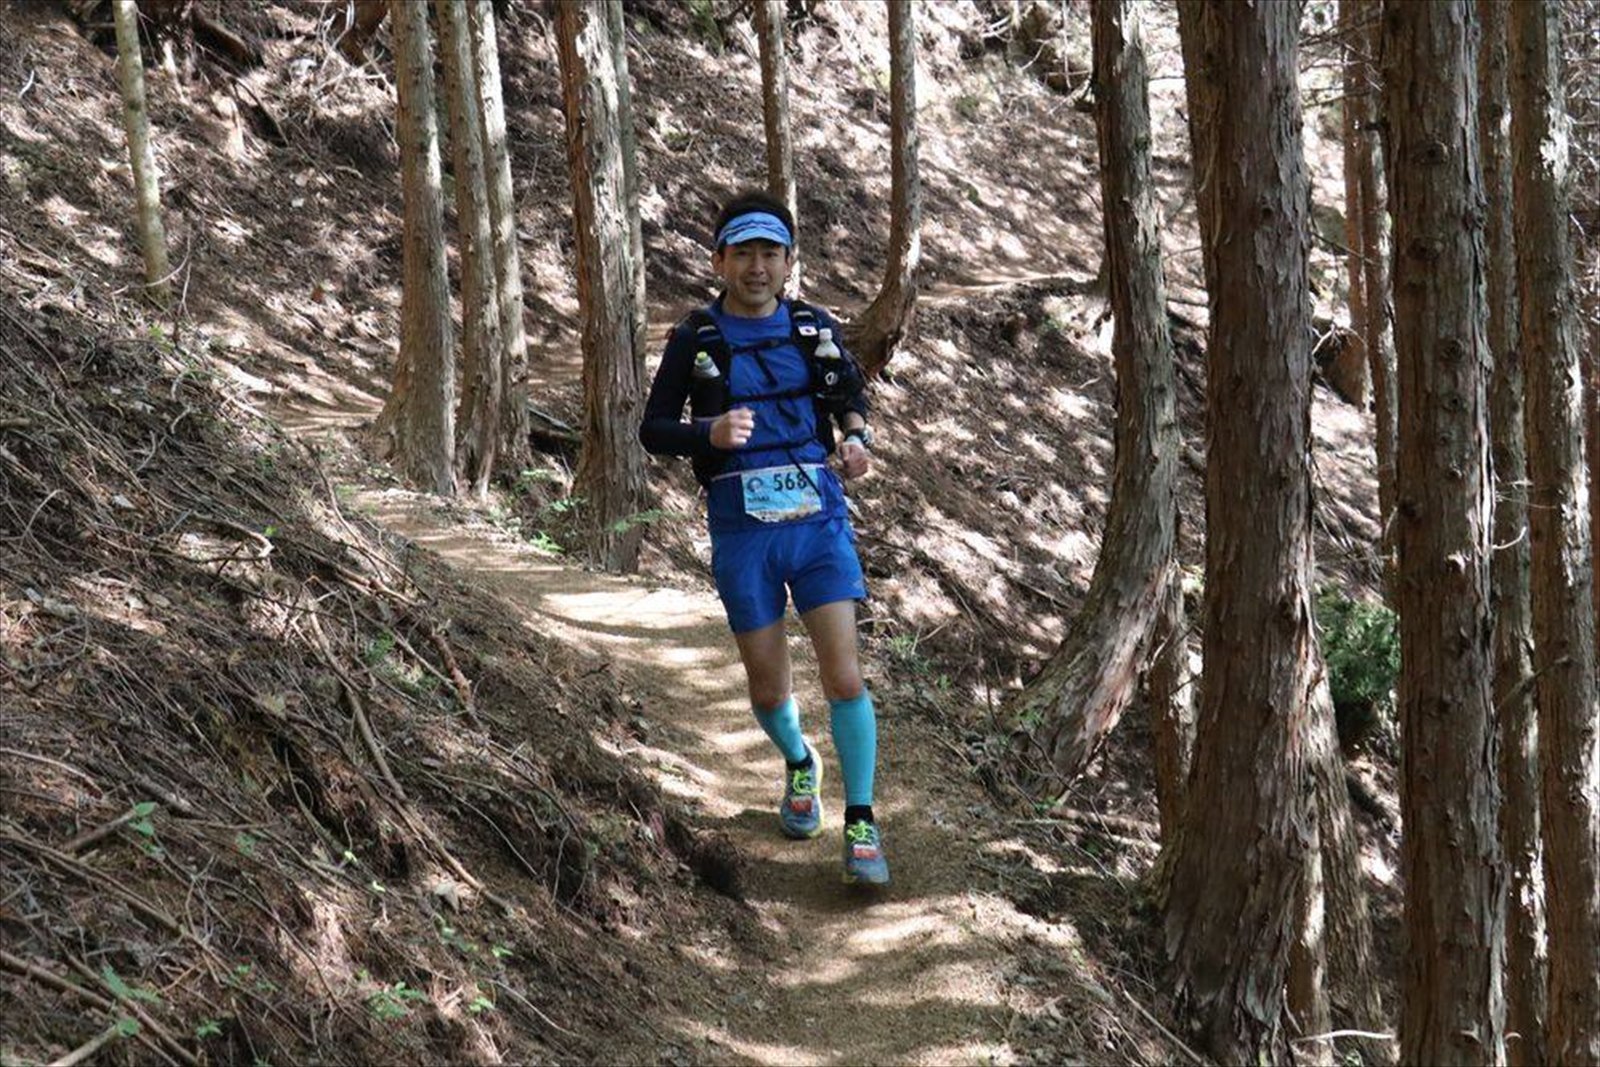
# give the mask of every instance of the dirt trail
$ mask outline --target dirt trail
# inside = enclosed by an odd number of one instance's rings
[[[519,605],[542,631],[608,655],[664,741],[635,752],[668,792],[696,803],[708,823],[726,830],[744,858],[745,898],[779,949],[754,954],[711,931],[693,932],[678,955],[729,977],[727,998],[706,997],[702,1016],[660,1019],[720,1061],[790,1063],[924,1063],[1008,1061],[1005,1032],[1012,1014],[1005,990],[1008,926],[1034,924],[995,895],[975,889],[972,876],[977,844],[963,833],[969,806],[983,802],[975,787],[949,780],[927,729],[889,707],[880,717],[879,811],[885,828],[895,884],[878,894],[841,884],[839,823],[843,796],[809,649],[793,619],[791,642],[805,727],[824,755],[828,831],[812,842],[790,842],[778,834],[775,809],[781,766],[750,714],[738,658],[715,595],[592,573],[445,523],[409,494],[384,493],[356,498],[368,515]]]
[[[790,644],[803,727],[823,755],[827,830],[812,842],[789,842],[778,832],[776,812],[782,764],[750,714],[742,670],[719,602],[712,592],[596,573],[522,545],[483,522],[455,522],[461,510],[410,493],[354,486],[353,506],[517,606],[527,626],[608,657],[629,692],[641,700],[647,740],[627,755],[653,774],[665,792],[691,803],[707,825],[727,832],[741,856],[744,897],[764,932],[755,943],[730,929],[683,931],[672,952],[685,966],[656,980],[692,988],[679,1002],[701,1004],[705,1010],[653,1020],[701,1051],[705,1062],[820,1063],[1009,1063],[1019,1059],[1012,1033],[1064,998],[1046,994],[1019,955],[1081,959],[1083,945],[1070,921],[1047,922],[1020,912],[1003,892],[998,871],[1018,861],[1044,873],[1058,868],[1019,841],[963,761],[952,756],[933,726],[907,709],[879,700],[878,809],[894,884],[881,893],[841,884],[842,786],[811,650],[797,619],[789,615]],[[334,400],[296,387],[277,414],[295,437],[354,431],[377,413],[371,399],[333,385]],[[542,377],[578,376],[575,352],[549,352],[535,363],[535,392]],[[1118,1013],[1100,984],[1078,972],[1064,1002],[1084,998]],[[975,286],[1004,285],[1016,279],[982,279]],[[651,324],[664,337],[671,322]]]

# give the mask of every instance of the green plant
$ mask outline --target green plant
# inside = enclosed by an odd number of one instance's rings
[[[688,9],[691,29],[711,51],[720,54],[725,46],[721,29],[716,17],[713,0],[688,0]]]
[[[467,1006],[468,1012],[472,1014],[480,1014],[494,1010],[495,1006],[493,1001],[482,995],[477,995]]]
[[[1362,742],[1378,727],[1393,723],[1393,693],[1400,667],[1400,650],[1396,615],[1384,605],[1355,600],[1335,589],[1325,588],[1316,596],[1315,616],[1327,669],[1341,745],[1350,746]]]
[[[536,550],[552,555],[563,555],[565,551],[564,547],[545,530],[538,530],[527,538],[528,544]]]
[[[914,674],[922,675],[929,673],[931,665],[920,649],[921,635],[916,633],[891,635],[887,640],[887,650],[895,664]]]
[[[221,1021],[216,1019],[206,1019],[194,1030],[194,1035],[197,1040],[203,1040],[209,1037],[220,1036],[223,1029]]]
[[[623,533],[634,526],[649,525],[659,522],[668,517],[669,513],[663,509],[650,509],[625,516],[611,524],[611,531],[615,533]]]
[[[540,517],[553,515],[558,516],[581,509],[586,502],[586,498],[580,495],[573,495],[554,500],[542,505],[539,509]]]
[[[402,1018],[410,1014],[408,1003],[427,1000],[426,994],[419,990],[408,987],[404,981],[379,989],[367,998],[369,1009],[375,1018],[386,1021]]]
[[[376,672],[396,687],[412,697],[423,698],[434,692],[439,684],[437,677],[423,670],[420,665],[407,663],[403,658],[393,654],[398,640],[392,632],[384,631],[368,641],[364,654],[365,661]]]
[[[267,994],[276,991],[277,987],[271,980],[256,975],[253,964],[242,963],[235,966],[232,972],[224,979],[225,983],[243,991]]]
[[[139,1001],[155,1004],[162,1002],[160,996],[151,991],[130,986],[115,972],[111,966],[104,965],[101,972],[101,977],[107,987],[118,999],[126,1001]]]
[[[375,666],[387,658],[396,644],[396,638],[391,632],[385,631],[369,641],[364,654],[364,658],[369,666]]]
[[[435,918],[440,938],[449,946],[464,954],[473,954],[478,952],[478,946],[464,939],[456,929],[447,923],[443,916],[435,914]]]
[[[131,809],[131,819],[127,826],[142,838],[141,849],[149,856],[159,858],[165,853],[158,841],[153,817],[159,806],[153,802],[141,802]]]
[[[545,468],[525,469],[519,472],[511,488],[512,495],[523,496],[531,492],[536,485],[545,484],[554,484],[560,482],[560,475],[555,471]]]
[[[967,92],[957,96],[953,103],[954,110],[962,118],[970,122],[977,122],[981,116],[980,106],[981,102],[980,98],[976,93]]]

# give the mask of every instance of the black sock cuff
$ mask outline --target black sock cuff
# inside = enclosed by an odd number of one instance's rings
[[[848,805],[845,810],[844,821],[846,825],[857,822],[875,823],[872,805]]]

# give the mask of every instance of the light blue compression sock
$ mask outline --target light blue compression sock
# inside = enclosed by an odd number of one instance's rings
[[[830,701],[832,738],[841,763],[847,806],[868,806],[872,805],[876,756],[876,727],[874,706],[869,693],[864,689],[857,697]]]
[[[789,763],[802,763],[808,759],[808,751],[800,727],[798,706],[791,696],[776,708],[764,711],[753,707],[755,717],[760,726]]]

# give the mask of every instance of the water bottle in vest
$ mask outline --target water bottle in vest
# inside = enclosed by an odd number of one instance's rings
[[[814,354],[819,370],[819,394],[826,399],[836,399],[844,380],[844,368],[842,352],[834,341],[831,328],[824,327],[818,330],[818,340]]]
[[[726,406],[725,380],[708,352],[701,351],[696,354],[692,370],[691,397],[691,411],[695,418],[711,418],[721,415]]]

